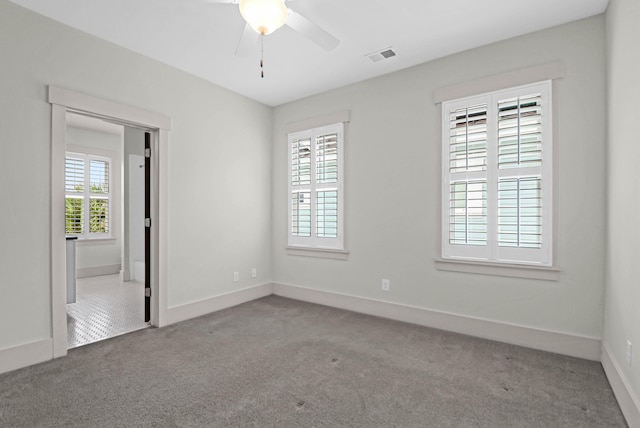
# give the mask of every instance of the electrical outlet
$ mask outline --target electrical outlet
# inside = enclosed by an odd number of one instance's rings
[[[252,278],[256,278],[257,276],[257,270],[256,268],[252,268],[251,272],[251,276]]]
[[[632,345],[631,341],[627,340],[626,345],[626,360],[628,365],[631,365],[632,359]]]
[[[390,281],[387,279],[382,279],[382,290],[385,291],[389,291],[390,289]]]
[[[234,272],[233,276],[233,280],[234,282],[238,282],[239,280],[239,272]]]

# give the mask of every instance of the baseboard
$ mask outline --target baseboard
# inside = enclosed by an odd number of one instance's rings
[[[503,342],[531,348],[600,362],[601,340],[597,338],[544,330],[523,326],[503,323],[491,320],[432,310],[349,295],[324,291],[303,287],[277,283],[273,283],[273,294],[280,296],[386,318]]]
[[[128,269],[124,269],[119,271],[119,277],[120,281],[125,282],[126,282],[130,281],[131,275],[130,276],[130,272]]]
[[[90,267],[80,268],[76,268],[76,278],[82,278],[98,276],[114,274],[120,274],[121,264],[115,264],[113,265],[107,265]]]
[[[0,350],[0,374],[25,367],[53,359],[52,339],[48,339],[42,340],[26,344]]]
[[[640,427],[640,398],[634,394],[627,379],[605,341],[602,346],[601,362],[612,389],[629,427],[634,428]]]
[[[224,294],[178,306],[167,308],[167,321],[165,325],[171,324],[204,315],[254,300],[273,294],[273,288],[271,283],[266,283]]]

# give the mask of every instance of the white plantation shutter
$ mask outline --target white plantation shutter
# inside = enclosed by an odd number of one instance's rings
[[[486,181],[456,181],[451,183],[450,187],[449,230],[449,242],[453,244],[486,245],[487,241],[487,212],[486,208],[487,200]]]
[[[300,190],[292,192],[291,209],[291,235],[298,237],[311,237],[311,193],[308,191],[298,191]]]
[[[338,194],[337,190],[329,190],[327,191],[316,191],[316,236],[320,238],[338,238]]]
[[[505,247],[542,248],[542,95],[537,93],[500,100],[498,106],[498,245]]]
[[[449,243],[456,245],[486,245],[487,237],[487,105],[482,103],[477,105],[465,105],[459,108],[451,109],[448,116],[448,170],[451,178],[448,191],[449,205]],[[479,250],[470,249],[474,254]]]
[[[551,209],[552,169],[551,82],[541,83],[443,103],[443,258],[464,258],[491,261],[551,265],[552,213]]]
[[[311,138],[303,138],[301,139],[295,139],[290,142],[291,146],[291,184],[298,186],[309,186],[311,183]]]
[[[66,235],[82,235],[84,231],[84,163],[83,159],[67,157],[65,160],[65,200],[66,222]]]
[[[89,191],[90,195],[90,214],[89,219],[90,223],[89,234],[109,234],[109,162],[105,160],[89,159],[90,185]]]
[[[289,221],[289,246],[296,246],[314,248],[342,249],[343,245],[343,171],[343,123],[289,134]]]
[[[498,245],[507,247],[542,248],[542,220],[541,179],[537,177],[529,177],[527,178],[520,178],[500,179],[498,185]]]
[[[498,165],[499,169],[527,167],[540,167],[542,163],[542,97],[539,93],[529,95],[500,100],[498,104]]]
[[[316,236],[319,238],[338,238],[338,192],[337,188],[339,175],[338,166],[338,132],[327,133],[326,129],[325,131],[316,136]]]
[[[290,212],[291,230],[292,235],[298,237],[311,237],[311,195],[310,191],[311,187],[311,138],[306,136],[302,138],[293,139],[290,143],[291,152],[290,159],[290,164],[291,178],[290,182],[291,190]]]
[[[84,162],[82,158],[79,159],[67,157],[65,160],[65,191],[69,193],[82,193],[84,186]]]
[[[65,185],[66,235],[76,235],[81,239],[104,237],[110,237],[111,222],[110,215],[111,210],[110,189],[110,159],[78,153],[71,153],[67,152],[65,160]]]
[[[465,172],[470,171],[486,171],[487,155],[487,105],[478,105],[476,106],[459,108],[450,112],[449,117],[449,169],[451,173]]]

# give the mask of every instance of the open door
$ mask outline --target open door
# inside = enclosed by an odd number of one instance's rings
[[[149,322],[151,317],[150,315],[151,299],[151,135],[149,132],[145,132],[145,198],[144,207],[145,215],[145,244],[144,242],[145,251],[145,322]]]

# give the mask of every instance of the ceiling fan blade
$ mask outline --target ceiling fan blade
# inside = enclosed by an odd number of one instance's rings
[[[305,17],[291,9],[288,9],[289,14],[285,24],[295,30],[299,32],[324,49],[324,50],[329,51],[337,47],[340,42],[337,38],[315,24]]]
[[[259,34],[247,23],[244,28],[242,35],[237,45],[235,53],[236,56],[244,56],[251,52],[252,48],[254,48],[259,38]]]

